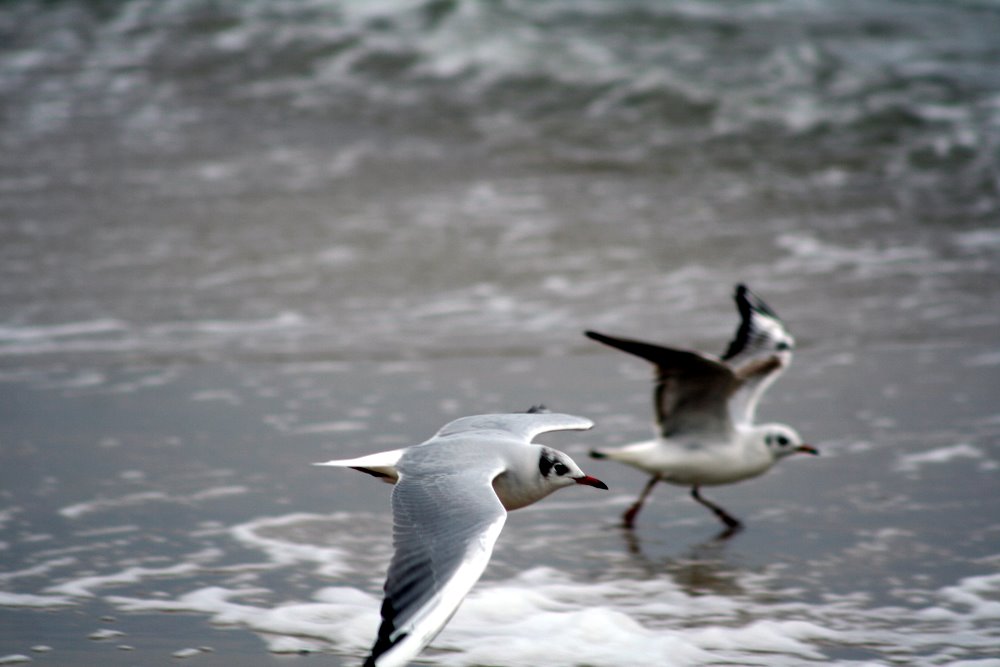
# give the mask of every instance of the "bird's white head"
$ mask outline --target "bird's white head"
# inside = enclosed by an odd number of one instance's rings
[[[578,484],[608,490],[607,485],[602,481],[583,472],[570,456],[560,451],[540,445],[532,445],[529,449],[530,458],[525,461],[525,466],[509,470],[495,479],[493,485],[497,495],[506,509],[511,510],[531,504],[561,488]]]
[[[813,446],[803,443],[802,439],[795,429],[783,424],[763,424],[756,429],[762,440],[764,445],[776,461],[792,454],[803,453],[815,455],[819,454],[818,450]]]
[[[578,484],[586,485],[607,490],[606,484],[599,480],[584,473],[571,457],[564,453],[547,447],[541,447],[538,462],[538,472],[544,482],[556,488]]]

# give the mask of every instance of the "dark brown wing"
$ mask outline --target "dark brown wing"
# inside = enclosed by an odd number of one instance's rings
[[[654,391],[654,408],[660,433],[665,437],[675,437],[690,434],[727,437],[733,428],[728,405],[729,399],[742,382],[728,365],[696,352],[664,347],[639,341],[614,337],[588,330],[585,335],[592,339],[649,361],[656,367],[656,385]]]

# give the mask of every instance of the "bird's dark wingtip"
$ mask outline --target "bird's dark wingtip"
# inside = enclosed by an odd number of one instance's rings
[[[395,627],[394,620],[396,615],[396,611],[391,600],[387,596],[382,603],[381,610],[382,622],[379,628],[377,637],[369,655],[362,667],[377,667],[377,660],[406,638],[408,633],[402,633],[394,637]]]
[[[740,303],[745,303],[748,309],[776,319],[780,319],[776,312],[758,295],[743,284],[737,285],[737,301]],[[743,307],[741,305],[741,314]]]
[[[591,458],[598,459],[606,459],[607,455],[602,452],[598,450],[590,450],[589,455]]]
[[[721,357],[725,362],[740,354],[748,343],[753,327],[754,312],[780,321],[779,317],[759,296],[749,289],[745,283],[738,283],[735,289],[734,298],[740,317],[740,323],[734,337]]]

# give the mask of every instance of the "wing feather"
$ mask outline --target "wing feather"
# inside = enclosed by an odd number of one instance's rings
[[[587,330],[585,336],[652,362],[656,368],[656,384],[654,390],[654,406],[659,432],[665,437],[676,437],[690,432],[705,436],[726,435],[733,429],[728,406],[729,397],[740,387],[740,381],[726,364],[696,352],[665,347],[634,340],[614,337]]]
[[[405,449],[398,449],[368,455],[352,459],[334,460],[312,464],[318,466],[348,467],[382,479],[389,483],[394,483],[398,475],[396,466]]]
[[[392,495],[394,556],[391,562],[384,588],[385,596],[381,610],[382,622],[366,667],[393,667],[406,664],[440,632],[487,566],[495,543],[505,522],[506,512],[492,489],[491,480],[503,470],[498,464],[495,468],[435,475],[421,474],[407,477],[404,464]]]
[[[778,315],[757,295],[741,283],[736,289],[734,297],[741,320],[733,339],[721,359],[738,368],[753,359],[765,356],[777,356],[787,365],[790,361],[795,342]]]
[[[544,412],[529,412],[527,413],[495,414],[479,415],[464,417],[448,423],[437,432],[436,437],[443,437],[480,431],[506,432],[529,443],[538,435],[546,432],[564,430],[586,430],[593,427],[593,422],[587,418],[564,414]]]
[[[791,363],[795,342],[776,312],[757,295],[741,283],[736,289],[734,297],[741,319],[740,324],[722,359],[734,368],[736,373],[742,380],[740,389],[734,394],[731,409],[735,422],[748,425],[754,422],[757,406],[762,396]]]

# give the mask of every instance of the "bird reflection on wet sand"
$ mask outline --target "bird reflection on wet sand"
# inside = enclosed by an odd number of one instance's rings
[[[744,595],[748,592],[739,582],[742,569],[726,560],[726,538],[715,537],[690,546],[679,557],[651,557],[644,552],[642,544],[643,540],[634,530],[623,529],[621,532],[627,553],[631,556],[631,561],[650,576],[668,575],[680,589],[692,596],[711,594],[726,596]]]

